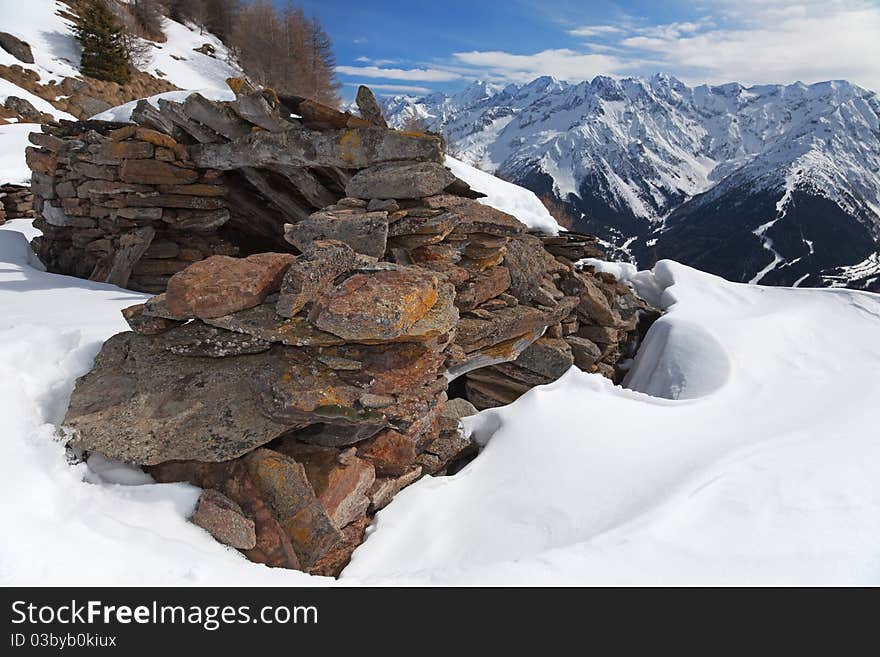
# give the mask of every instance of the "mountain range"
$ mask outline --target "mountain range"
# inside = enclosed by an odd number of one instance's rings
[[[571,229],[598,234],[612,258],[626,258],[645,268],[666,257],[737,281],[790,286],[880,287],[880,97],[848,81],[746,87],[737,83],[691,87],[669,75],[657,74],[649,78],[614,79],[602,76],[576,84],[542,76],[526,84],[497,85],[477,81],[456,94],[435,93],[422,97],[396,96],[383,99],[390,124],[401,127],[416,119],[426,129],[445,134],[452,151],[461,159],[524,186],[564,207],[571,220]]]

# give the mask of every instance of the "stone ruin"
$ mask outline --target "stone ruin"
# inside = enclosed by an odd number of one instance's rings
[[[284,238],[283,224],[307,220],[313,213],[341,199],[354,173],[367,166],[404,160],[439,162],[442,144],[436,136],[388,131],[371,94],[373,122],[301,98],[279,97],[270,91],[250,89],[241,79],[230,82],[240,92],[234,102],[217,103],[193,93],[182,104],[160,99],[157,108],[143,100],[135,106],[131,123],[84,121],[44,124],[42,133],[32,133],[25,158],[31,170],[36,226],[44,233],[32,245],[49,271],[110,283],[149,293],[163,292],[171,276],[195,262],[213,255],[247,255],[270,251],[296,251]]]
[[[459,419],[482,409],[510,403],[532,387],[555,380],[572,366],[617,379],[655,312],[612,276],[575,265],[583,257],[601,255],[591,237],[570,233],[553,236],[532,233],[514,217],[478,201],[480,195],[446,170],[438,137],[388,130],[369,91],[359,92],[361,117],[239,86],[235,101],[221,103],[192,98],[181,104],[139,105],[132,125],[51,126],[34,140],[35,193],[42,226],[52,226],[36,249],[52,268],[163,292],[123,312],[131,330],[108,339],[90,372],[77,381],[64,424],[71,432],[70,446],[142,466],[159,482],[187,481],[205,489],[192,520],[255,562],[336,577],[361,541],[373,515],[404,487],[423,476],[453,473],[477,454],[477,446],[461,431]],[[85,175],[105,166],[107,179]],[[213,200],[204,208],[189,199]],[[154,263],[172,263],[159,274]]]
[[[33,196],[29,187],[21,185],[11,184],[2,184],[0,187],[0,225],[2,225],[8,220],[33,218]]]

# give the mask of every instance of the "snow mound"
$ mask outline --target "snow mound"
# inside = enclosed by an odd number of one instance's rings
[[[480,202],[512,215],[530,228],[550,234],[557,234],[562,228],[555,220],[534,193],[520,186],[507,182],[447,155],[444,164],[459,178],[467,183],[470,187],[487,195]]]
[[[724,349],[713,336],[697,323],[671,319],[667,316],[659,319],[651,328],[651,339],[642,344],[633,366],[623,383],[626,387],[652,396],[669,399],[695,399],[713,393],[726,382],[730,371],[730,364]]]

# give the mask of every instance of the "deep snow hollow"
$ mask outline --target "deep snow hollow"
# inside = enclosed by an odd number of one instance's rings
[[[652,328],[629,377],[630,390],[573,369],[556,383],[532,390],[513,405],[475,415],[465,423],[486,446],[480,456],[456,476],[422,479],[379,513],[368,538],[339,582],[345,584],[880,584],[880,444],[878,424],[880,297],[856,291],[766,288],[733,283],[663,260],[650,273],[615,267],[668,312]],[[40,271],[28,256],[27,239],[35,234],[28,221],[15,220],[0,228],[0,504],[5,529],[0,545],[0,584],[41,585],[324,585],[333,581],[254,565],[186,521],[200,491],[184,484],[155,484],[137,470],[95,458],[88,464],[69,465],[56,433],[76,377],[87,371],[103,340],[126,327],[119,310],[144,298],[130,291]]]

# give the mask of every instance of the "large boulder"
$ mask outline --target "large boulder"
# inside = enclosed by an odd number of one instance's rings
[[[10,95],[6,99],[3,105],[7,110],[20,116],[22,121],[27,122],[40,122],[43,117],[43,113],[38,110],[27,100],[16,96]]]
[[[6,32],[0,32],[0,47],[12,55],[21,62],[29,64],[33,64],[35,60],[32,53],[30,45],[26,42]]]
[[[281,380],[278,354],[271,351],[225,358],[202,358],[176,355],[147,337],[132,333],[122,333],[108,339],[96,360],[93,370],[78,380],[65,421],[75,432],[71,445],[131,463],[154,464],[172,460],[227,461],[270,441],[290,428],[291,424],[271,417],[264,410],[264,395],[270,380]]]

